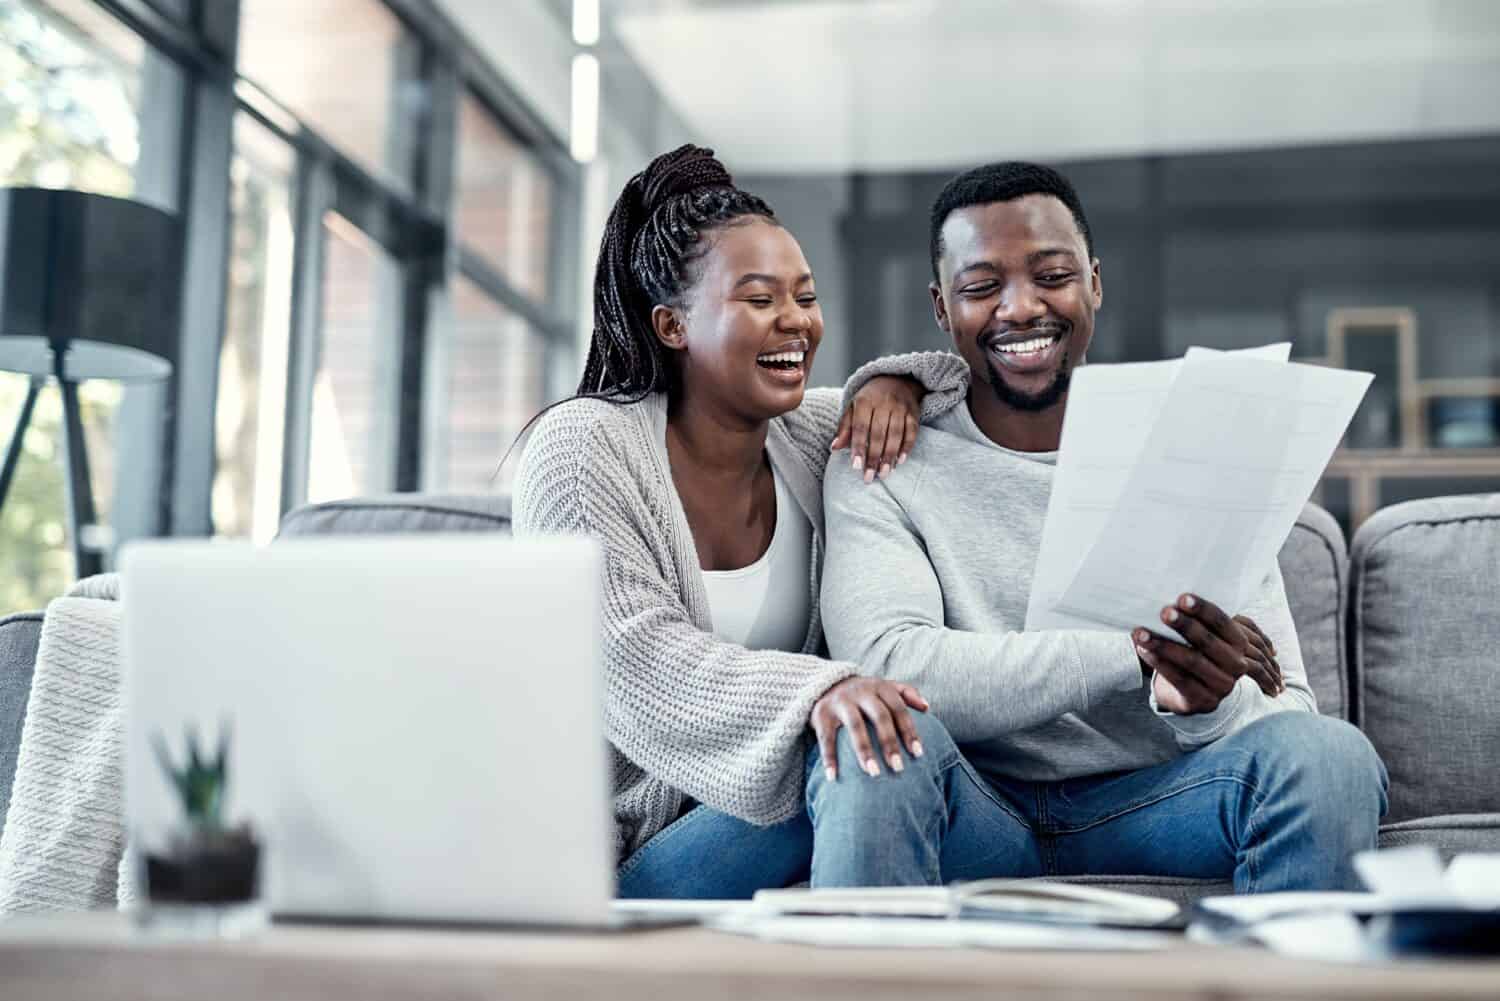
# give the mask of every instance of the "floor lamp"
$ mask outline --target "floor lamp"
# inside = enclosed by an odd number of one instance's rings
[[[58,381],[63,405],[63,451],[68,524],[78,577],[90,576],[103,568],[102,554],[87,542],[85,529],[96,521],[77,387],[85,379],[153,381],[169,378],[176,358],[182,269],[180,224],[175,216],[138,202],[80,192],[30,188],[0,188],[0,370],[26,374],[31,380],[0,468],[0,511],[11,485],[39,394],[49,378]]]

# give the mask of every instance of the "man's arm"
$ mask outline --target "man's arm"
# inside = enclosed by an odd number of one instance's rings
[[[1143,675],[1128,635],[1074,630],[990,634],[946,628],[941,587],[917,531],[885,481],[868,486],[845,464],[832,464],[824,480],[828,545],[822,585],[822,619],[832,657],[859,664],[864,672],[917,687],[957,742],[981,741],[1048,722],[1068,712],[1081,712],[1113,691],[1142,689]],[[920,495],[921,483],[909,484],[910,496]]]

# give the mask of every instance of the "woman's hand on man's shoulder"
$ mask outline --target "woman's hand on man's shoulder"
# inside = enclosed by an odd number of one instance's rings
[[[863,472],[865,482],[870,483],[878,476],[884,480],[896,466],[905,462],[918,434],[922,402],[926,392],[919,382],[907,376],[879,375],[871,378],[859,389],[842,416],[830,450],[836,452],[847,447],[851,453],[851,463],[856,472]]]

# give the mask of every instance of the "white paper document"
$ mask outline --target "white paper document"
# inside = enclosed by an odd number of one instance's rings
[[[1158,613],[1184,592],[1199,594],[1234,615],[1260,585],[1325,468],[1373,377],[1369,374],[1288,362],[1289,345],[1280,344],[1239,353],[1194,348],[1180,361],[1080,367],[1073,373],[1057,465],[1027,612],[1026,629],[1128,630],[1142,625],[1170,635]]]

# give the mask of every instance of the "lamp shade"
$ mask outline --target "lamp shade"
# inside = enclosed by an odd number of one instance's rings
[[[177,356],[178,318],[182,277],[182,231],[177,217],[142,203],[83,192],[28,188],[0,188],[0,369],[41,376],[54,374],[53,349],[63,352],[63,378],[74,381],[87,379],[154,380],[168,377]]]

